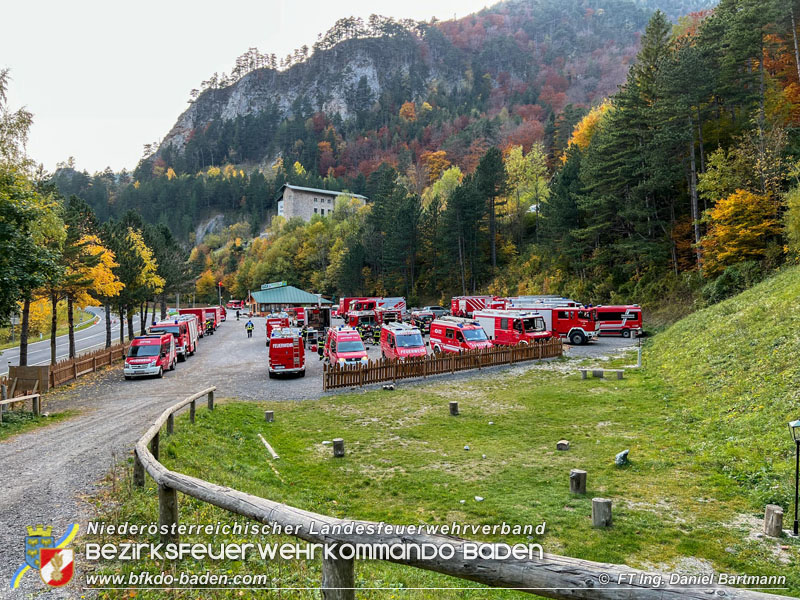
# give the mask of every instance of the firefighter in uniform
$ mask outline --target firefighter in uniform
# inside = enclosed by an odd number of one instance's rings
[[[381,333],[380,329],[376,326],[375,326],[372,331],[372,337],[374,346],[375,345],[380,345],[380,339]]]
[[[248,338],[252,338],[253,331],[254,327],[254,325],[251,320],[248,320],[248,321],[245,326],[247,332],[247,336]]]

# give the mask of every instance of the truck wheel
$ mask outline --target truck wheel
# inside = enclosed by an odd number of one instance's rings
[[[160,367],[157,376],[159,378],[163,378],[163,368]]]
[[[305,373],[306,374],[305,370],[303,370],[299,372],[299,377],[305,377]]]
[[[181,362],[185,362],[187,359],[188,353],[184,353],[184,354],[178,356],[178,361]]]
[[[438,345],[433,347],[433,353],[437,355],[442,353],[440,346],[439,347]]]
[[[631,337],[631,333],[630,329],[623,329],[622,332],[622,337],[625,338],[629,338]]]
[[[530,344],[525,340],[521,340],[519,343],[520,346],[527,346]]]
[[[125,376],[125,380],[131,380],[132,378],[131,376],[125,375],[124,378]]]
[[[569,338],[572,345],[582,345],[586,343],[586,338],[582,332],[576,332],[571,334]]]
[[[271,371],[268,372],[268,376],[270,379],[274,379],[276,374]]]

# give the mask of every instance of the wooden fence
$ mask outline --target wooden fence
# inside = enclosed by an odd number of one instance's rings
[[[445,353],[407,359],[403,361],[380,359],[363,364],[345,365],[325,365],[323,369],[323,391],[340,388],[362,386],[376,383],[450,373],[471,369],[479,369],[532,360],[561,356],[563,352],[563,343],[559,338],[548,340],[528,345],[506,346],[495,346],[491,348],[458,353]]]
[[[706,600],[711,597],[723,597],[729,600],[778,600],[786,597],[711,584],[703,587],[669,584],[666,575],[663,584],[654,586],[652,575],[623,565],[601,563],[561,556],[546,554],[541,558],[473,558],[466,553],[466,545],[475,550],[478,557],[492,555],[505,545],[475,542],[451,536],[434,534],[387,531],[381,524],[365,521],[349,521],[315,513],[221,486],[167,469],[158,461],[161,430],[166,424],[166,435],[173,434],[175,426],[174,413],[189,405],[190,424],[195,422],[196,401],[207,395],[209,410],[214,410],[214,386],[181,401],[165,410],[135,445],[133,479],[135,486],[144,487],[146,472],[158,485],[159,523],[167,528],[161,538],[162,543],[180,543],[177,528],[179,521],[178,492],[267,525],[277,524],[282,528],[292,527],[299,539],[327,546],[332,551],[322,559],[322,588],[324,600],[355,600],[355,560],[337,557],[337,550],[343,546],[368,545],[379,548],[389,546],[431,547],[452,549],[455,553],[448,558],[438,550],[431,559],[423,559],[411,552],[406,557],[382,556],[377,559],[440,573],[494,587],[510,588],[544,597],[560,599],[612,600]]]
[[[123,359],[127,350],[128,344],[119,344],[81,355],[73,359],[65,359],[50,367],[50,388],[73,381],[82,376],[97,371],[100,367],[108,366]]]

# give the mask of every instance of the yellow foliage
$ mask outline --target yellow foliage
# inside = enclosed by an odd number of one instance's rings
[[[223,174],[226,179],[236,178],[237,174],[236,168],[230,164],[226,164],[223,170]]]
[[[293,166],[294,172],[299,176],[305,176],[306,174],[306,170],[303,166],[299,161],[296,161]]]
[[[574,129],[568,145],[574,145],[583,150],[588,147],[595,132],[604,115],[611,107],[610,101],[606,100],[600,105],[594,108],[576,125]],[[565,156],[562,156],[562,160],[565,160]]]
[[[140,187],[140,182],[137,180],[135,180],[133,184],[135,189],[139,189]]]
[[[95,265],[81,270],[81,278],[90,282],[89,286],[78,290],[74,297],[74,302],[81,308],[91,305],[97,300],[92,295],[103,297],[115,297],[122,291],[124,285],[113,272],[114,268],[118,266],[113,252],[102,245],[101,240],[96,236],[92,235],[83,237],[79,242],[84,248],[86,253],[94,257],[99,257],[99,262]]]
[[[154,258],[152,251],[145,243],[141,233],[129,226],[127,234],[127,239],[130,246],[140,257],[144,265],[137,279],[137,286],[145,287],[153,294],[160,293],[163,289],[165,281],[157,272],[157,263]]]
[[[176,177],[176,173],[172,167],[168,167],[166,174],[166,177],[170,180],[174,179]]]
[[[219,167],[213,166],[208,168],[207,172],[207,176],[210,177],[218,177],[221,175],[221,171]]]
[[[201,297],[208,297],[213,296],[216,292],[216,280],[211,270],[206,270],[201,274],[196,283],[196,293]]]
[[[444,171],[449,167],[451,163],[446,157],[446,151],[442,150],[432,152],[428,151],[421,154],[420,159],[426,167],[428,171],[428,180],[426,183],[429,185],[438,180]]]
[[[406,101],[401,107],[399,113],[400,118],[411,122],[416,121],[416,108],[414,103]]]
[[[429,112],[433,110],[433,107],[426,100],[421,106],[421,112]]]
[[[775,205],[769,198],[743,190],[739,190],[721,200],[706,214],[709,227],[707,235],[701,239],[705,274],[714,275],[722,271],[726,266],[749,260],[758,260],[765,257],[768,243],[780,235],[780,225],[777,218]]]

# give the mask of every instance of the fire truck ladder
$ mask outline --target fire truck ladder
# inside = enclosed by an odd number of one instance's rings
[[[299,337],[295,337],[293,343],[293,353],[294,367],[296,368],[300,366],[300,347],[301,341]]]

